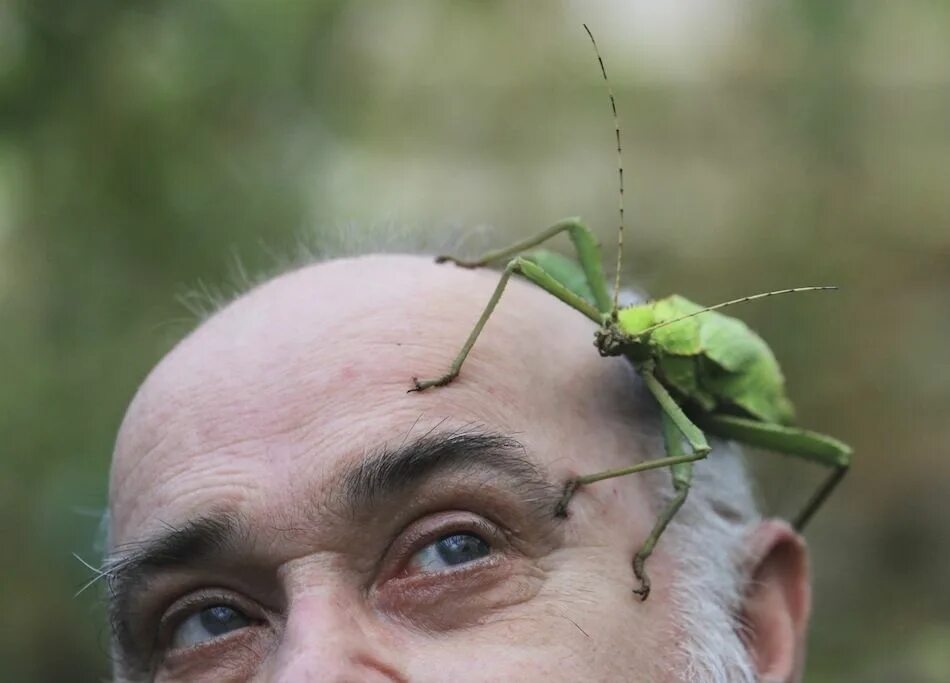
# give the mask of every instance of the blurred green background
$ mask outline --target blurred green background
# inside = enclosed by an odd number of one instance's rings
[[[0,563],[0,671],[9,681],[96,681],[108,675],[107,634],[94,590],[72,598],[90,574],[70,553],[98,562],[94,545],[114,433],[132,393],[147,371],[195,323],[178,298],[196,288],[227,287],[240,261],[250,273],[271,269],[302,242],[319,247],[390,225],[469,252],[510,242],[567,215],[581,215],[598,230],[612,259],[617,194],[613,133],[604,87],[580,22],[592,25],[607,63],[622,119],[628,197],[627,280],[657,295],[675,291],[706,302],[787,286],[836,282],[840,293],[761,301],[739,312],[769,339],[786,370],[802,423],[844,438],[857,450],[854,471],[809,531],[817,591],[807,681],[950,681],[950,218],[950,2],[884,1],[758,3],[739,0],[572,2],[385,2],[0,0],[0,530],[8,553]],[[791,461],[771,457],[759,474],[769,510],[788,513],[821,473]]]

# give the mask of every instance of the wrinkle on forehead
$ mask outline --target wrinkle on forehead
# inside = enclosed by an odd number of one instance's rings
[[[592,347],[593,324],[555,298],[521,281],[512,281],[457,380],[451,387],[406,395],[412,376],[428,377],[441,374],[458,351],[498,281],[499,273],[434,264],[429,257],[372,256],[317,264],[265,283],[216,314],[177,346],[152,372],[134,399],[121,428],[114,457],[111,484],[112,513],[118,527],[133,507],[168,505],[176,480],[201,475],[201,458],[246,455],[280,458],[306,440],[310,459],[320,443],[350,439],[355,431],[392,438],[395,425],[408,425],[424,414],[452,415],[461,420],[485,422],[500,430],[519,431],[526,424],[555,424],[615,410],[617,395],[630,396],[614,360],[603,361]],[[208,467],[221,472],[220,461]]]

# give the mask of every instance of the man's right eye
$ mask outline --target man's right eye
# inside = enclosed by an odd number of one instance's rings
[[[228,634],[252,625],[252,620],[236,608],[228,605],[221,604],[206,606],[188,616],[174,629],[170,641],[170,648],[174,650],[196,647]]]

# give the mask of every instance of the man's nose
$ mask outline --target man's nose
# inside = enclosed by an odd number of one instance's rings
[[[361,606],[327,591],[298,597],[291,603],[283,635],[276,651],[272,654],[270,670],[265,680],[283,683],[299,683],[311,681],[323,683],[405,683],[406,679],[399,671],[393,649],[385,644],[380,632],[386,626],[371,624],[369,615],[358,615]]]

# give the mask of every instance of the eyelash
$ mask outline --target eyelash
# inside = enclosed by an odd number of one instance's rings
[[[156,642],[158,651],[166,655],[180,651],[169,647],[176,630],[182,626],[186,620],[208,607],[219,605],[231,607],[245,616],[252,625],[258,625],[263,621],[260,608],[251,605],[251,601],[240,597],[232,591],[224,589],[206,589],[188,595],[176,601],[165,613],[159,621]],[[213,645],[228,638],[230,634],[226,634],[190,648],[181,648],[181,652],[188,650],[199,650]]]
[[[395,565],[392,571],[385,571],[379,578],[381,583],[395,579],[408,579],[418,576],[441,576],[471,570],[477,566],[482,567],[493,560],[495,556],[506,548],[509,542],[508,535],[498,526],[482,518],[475,517],[471,514],[459,511],[440,514],[415,522],[401,532],[384,555],[384,568],[390,561]],[[434,572],[408,572],[408,566],[413,557],[428,546],[454,534],[473,534],[482,539],[489,548],[490,554],[486,557],[461,565],[457,568]]]

